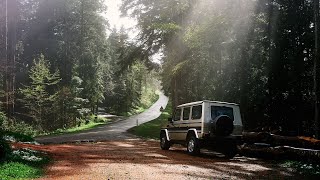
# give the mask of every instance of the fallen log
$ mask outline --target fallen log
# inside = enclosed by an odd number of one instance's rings
[[[310,162],[314,162],[319,163],[320,161],[320,150],[308,149],[302,148],[298,148],[287,146],[283,146],[269,147],[253,144],[244,144],[240,149],[240,154],[243,155],[251,157],[255,157],[271,159],[279,159],[296,160]]]
[[[298,136],[293,137],[287,136],[283,136],[272,134],[265,132],[244,132],[243,135],[243,142],[248,144],[259,143],[267,143],[271,145],[272,146],[288,146],[292,147],[299,148],[311,149],[320,150],[320,140],[308,137]]]

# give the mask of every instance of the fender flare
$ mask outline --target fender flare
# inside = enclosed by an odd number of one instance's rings
[[[189,129],[187,134],[190,134],[188,133],[193,132],[198,140],[199,137],[196,129],[192,128],[193,129]]]
[[[162,128],[161,133],[164,132],[166,136],[167,141],[170,141],[169,134],[168,130],[167,129],[163,129]]]

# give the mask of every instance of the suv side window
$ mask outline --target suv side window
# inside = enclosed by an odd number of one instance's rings
[[[202,105],[200,105],[192,107],[192,120],[194,120],[201,119],[202,115]]]
[[[179,121],[181,118],[181,108],[179,108],[175,110],[174,122],[175,121]]]
[[[187,107],[183,108],[183,120],[189,120],[190,114],[190,107]]]

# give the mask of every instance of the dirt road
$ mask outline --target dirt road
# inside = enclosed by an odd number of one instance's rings
[[[179,146],[175,146],[168,151],[160,150],[158,141],[149,141],[137,139],[129,139],[120,141],[109,141],[96,143],[76,144],[44,145],[45,146],[25,145],[25,146],[44,151],[49,153],[55,161],[46,168],[46,176],[40,179],[82,180],[133,179],[150,179],[154,180],[171,179],[177,180],[182,179],[243,179],[299,179],[303,178],[294,174],[290,169],[282,168],[270,161],[265,161],[253,158],[241,157],[236,157],[231,160],[227,160],[212,152],[207,152],[203,151],[202,155],[198,157],[194,157],[186,154],[185,148]]]

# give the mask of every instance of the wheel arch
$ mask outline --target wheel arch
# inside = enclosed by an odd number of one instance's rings
[[[198,133],[196,129],[192,128],[193,129],[189,129],[186,137],[187,140],[190,135],[196,135],[194,136],[198,139],[199,138]]]
[[[165,134],[167,141],[170,141],[169,133],[167,129],[161,129],[160,134],[163,133]]]

